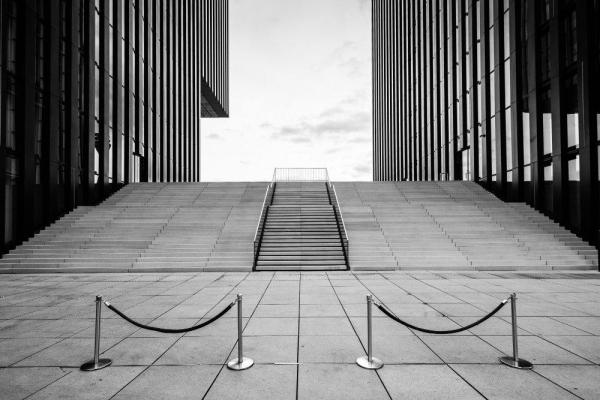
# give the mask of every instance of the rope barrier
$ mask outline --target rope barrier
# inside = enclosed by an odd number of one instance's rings
[[[482,323],[498,312],[508,301],[510,299],[505,299],[493,310],[488,314],[479,320],[475,322],[464,327],[459,328],[450,330],[442,330],[438,331],[421,328],[415,326],[409,323],[402,320],[391,313],[386,307],[381,304],[375,303],[378,308],[386,315],[397,322],[407,327],[421,332],[433,334],[451,334],[461,332],[469,329]]]
[[[125,320],[138,327],[143,329],[165,333],[181,333],[190,332],[204,327],[212,323],[217,320],[229,311],[235,304],[239,300],[235,300],[219,313],[207,321],[197,325],[188,328],[176,329],[169,329],[151,326],[142,324],[131,319],[124,314],[113,306],[107,301],[103,302],[106,306],[118,315]]]

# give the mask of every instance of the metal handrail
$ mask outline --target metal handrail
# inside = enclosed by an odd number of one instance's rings
[[[254,241],[255,243],[257,239],[260,226],[264,211],[265,207],[265,203],[266,203],[270,188],[271,188],[271,185],[269,185],[266,190],[264,198],[263,203],[261,210],[261,214],[258,221],[254,239]]]
[[[271,200],[267,205],[269,194],[273,188],[273,181],[267,188],[263,202],[263,205],[256,229],[254,240],[254,257],[253,268],[257,267],[256,266],[258,254],[260,250],[260,245],[262,240],[262,236],[264,229],[264,222],[266,218]],[[273,193],[271,193],[271,198],[272,200]]]
[[[344,234],[346,238],[348,237],[347,232],[345,226],[343,215],[341,208],[337,199],[337,195],[335,187],[332,183],[331,186],[333,189],[336,202],[339,212],[343,229],[344,230]]]
[[[327,168],[275,168],[273,176],[273,182],[307,182],[311,181],[320,182],[325,182],[330,183]]]
[[[346,231],[342,213],[337,198],[337,194],[335,188],[333,184],[329,183],[326,186],[330,202],[333,208],[339,235],[342,242],[343,249],[345,261],[347,268],[349,268],[349,247],[347,231]],[[332,188],[334,193],[334,202],[332,201],[331,196],[330,188]],[[341,220],[341,228],[340,225],[340,218]],[[338,211],[339,213],[339,219],[338,216]],[[342,228],[343,230],[343,236],[342,233]]]

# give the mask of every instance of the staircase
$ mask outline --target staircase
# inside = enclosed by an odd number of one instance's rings
[[[349,260],[353,270],[517,271],[598,270],[598,251],[571,232],[524,203],[505,203],[475,183],[454,181],[450,182],[342,182],[336,183],[339,204],[343,208],[345,225],[352,247],[349,253]]]
[[[256,270],[346,270],[347,266],[342,233],[343,224],[335,210],[336,199],[332,189],[327,183],[297,182],[279,182],[274,184],[274,191],[270,205],[266,205],[266,217],[256,260]]]
[[[0,273],[179,272],[237,271],[302,269],[346,269],[344,247],[352,270],[521,271],[598,270],[598,251],[571,232],[525,204],[503,202],[473,182],[340,182],[329,188],[326,183],[277,182],[273,189],[267,182],[235,183],[130,183],[98,206],[77,208],[0,259]],[[257,223],[260,215],[262,238],[256,241]],[[267,204],[264,208],[267,185]]]
[[[130,183],[98,206],[90,207],[79,207],[42,231],[0,259],[0,273],[44,273],[67,272],[77,273],[138,272],[152,273],[167,272],[205,272],[214,271],[251,272],[254,256],[252,241],[256,228],[256,220],[261,211],[265,182],[240,183]]]

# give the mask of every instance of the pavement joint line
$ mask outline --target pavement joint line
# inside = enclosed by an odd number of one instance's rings
[[[233,353],[233,352],[238,341],[236,337],[236,341],[226,358],[224,363],[219,370],[215,376],[213,380],[207,389],[205,394],[203,395],[202,400],[204,400],[225,368],[229,359]],[[268,285],[264,290],[256,306],[249,317],[246,324],[242,330],[242,336],[245,329],[246,329],[247,325],[251,320],[255,312],[268,289],[271,283],[273,278],[271,278]],[[241,281],[235,286],[237,287],[240,283],[244,282],[249,274]],[[242,370],[237,372],[243,372]]]
[[[453,371],[455,375],[456,375],[463,381],[468,385],[485,399],[487,399],[487,397],[472,384],[468,381],[449,364],[444,364],[446,365]]]
[[[337,298],[340,303],[340,305],[343,309],[347,319],[351,326],[365,353],[367,355],[367,350],[357,331],[357,329],[352,322],[343,304],[339,298],[339,296],[332,284]],[[378,378],[383,388],[386,392],[388,396],[391,400],[392,398],[391,394],[385,384],[378,370],[374,370],[374,371]],[[372,295],[372,291],[366,286],[362,280],[357,279],[363,287],[368,293]],[[365,296],[365,305],[366,303],[366,294]],[[381,275],[380,272],[376,274]],[[357,356],[358,357],[361,355]]]
[[[541,374],[533,368],[532,370],[535,374],[554,385],[566,391],[571,394],[580,399],[584,399],[584,398],[578,395],[567,388],[563,386],[562,386],[555,382],[551,380],[545,376]]]
[[[300,277],[298,285],[298,319],[297,342],[297,353],[296,358],[297,356],[296,381],[296,400],[298,400],[299,396],[300,380],[300,340],[301,322],[302,312],[301,308],[302,304],[301,298],[302,294],[302,273],[299,274]]]

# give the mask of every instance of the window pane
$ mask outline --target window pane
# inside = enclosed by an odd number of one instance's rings
[[[578,114],[577,113],[573,114],[567,114],[567,121],[568,143],[568,147],[573,147],[571,146],[579,147],[579,125]]]
[[[495,120],[495,116],[491,118],[490,123],[490,131],[491,151],[491,164],[492,174],[495,178],[496,172],[496,131]]]
[[[508,171],[512,170],[513,166],[512,157],[512,118],[511,108],[507,108],[505,116],[506,126],[506,170]]]
[[[504,106],[505,108],[510,106],[511,104],[511,76],[510,63],[510,59],[507,59],[504,63],[505,80],[504,84],[505,96],[505,102]]]
[[[523,150],[524,154],[523,155],[524,165],[527,165],[531,163],[531,146],[530,123],[530,117],[529,113],[522,113],[523,137]]]

